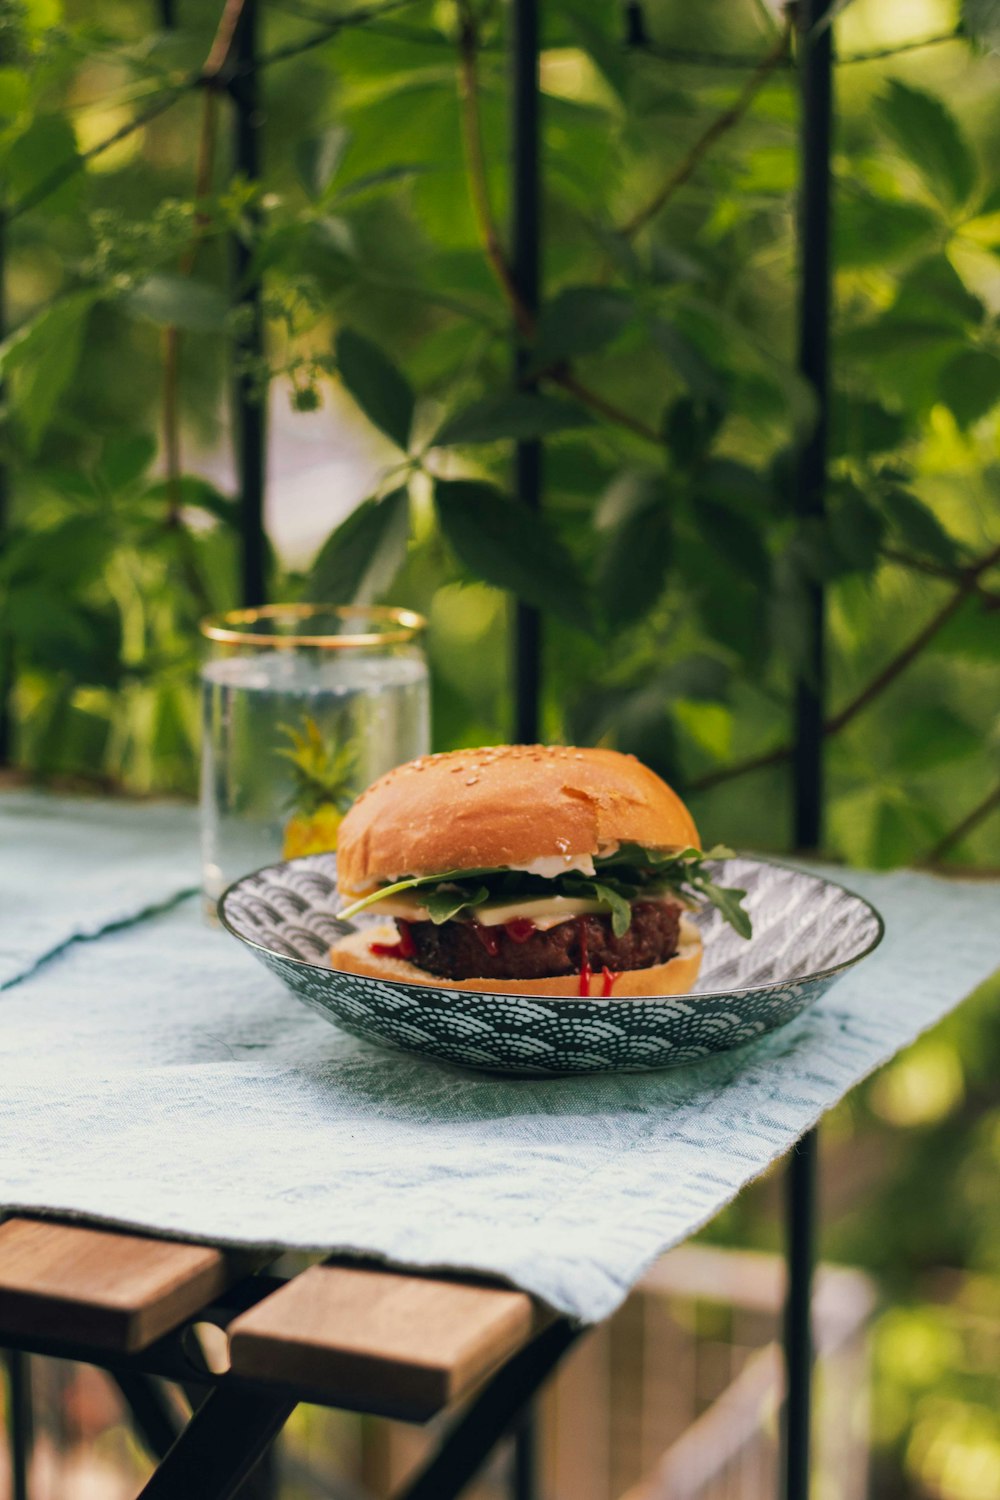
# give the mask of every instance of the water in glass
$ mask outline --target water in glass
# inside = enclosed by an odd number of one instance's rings
[[[429,752],[429,695],[426,665],[419,651],[403,648],[396,651],[272,651],[241,653],[208,662],[203,669],[202,855],[204,896],[211,906],[228,883],[254,868],[319,847],[331,847],[342,811],[367,784],[397,764]]]

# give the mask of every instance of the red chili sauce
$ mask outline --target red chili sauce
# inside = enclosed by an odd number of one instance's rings
[[[410,924],[405,920],[397,918],[396,923],[399,935],[398,941],[393,944],[374,942],[369,945],[369,950],[373,955],[408,960],[416,954],[416,947],[410,929]]]

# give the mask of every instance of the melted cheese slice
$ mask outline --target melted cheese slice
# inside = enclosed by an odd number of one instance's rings
[[[607,906],[595,900],[559,896],[517,900],[501,903],[486,903],[474,909],[475,920],[484,926],[499,926],[518,918],[530,920],[538,930],[545,931],[577,916],[596,914],[607,914]],[[427,921],[431,919],[428,910],[411,893],[399,893],[380,902],[371,909],[379,913],[413,922]],[[681,905],[674,897],[645,896],[644,901],[662,900],[671,905]]]

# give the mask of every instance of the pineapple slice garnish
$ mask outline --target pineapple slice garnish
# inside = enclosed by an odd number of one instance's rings
[[[292,743],[277,749],[275,753],[290,761],[293,769],[293,791],[288,804],[292,814],[284,828],[282,855],[284,859],[336,850],[339,825],[353,798],[352,781],[357,761],[356,749],[350,743],[335,747],[326,743],[314,718],[304,713],[301,730],[285,724],[279,727]]]

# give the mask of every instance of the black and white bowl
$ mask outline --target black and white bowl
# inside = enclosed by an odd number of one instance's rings
[[[305,1003],[346,1030],[365,1039],[472,1068],[539,1075],[648,1070],[678,1064],[745,1044],[792,1019],[815,1001],[850,967],[875,949],[884,933],[879,913],[861,897],[821,876],[762,860],[738,857],[717,863],[712,876],[719,883],[745,889],[754,932],[749,942],[739,937],[713,908],[696,915],[704,940],[704,959],[696,987],[686,995],[582,999],[495,992],[486,993],[377,979],[332,969],[326,959],[331,944],[351,928],[336,919],[336,856],[324,853],[270,866],[236,882],[223,894],[218,907],[223,926],[239,939]]]

